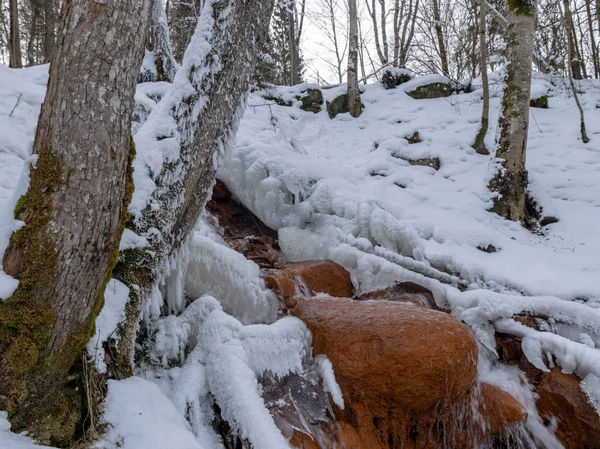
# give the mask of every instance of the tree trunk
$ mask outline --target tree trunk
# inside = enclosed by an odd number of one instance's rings
[[[444,37],[440,11],[439,4],[439,0],[433,0],[433,11],[434,27],[436,32],[438,43],[438,47],[440,58],[441,64],[441,68],[444,75],[449,75],[449,70],[447,54]]]
[[[579,100],[578,95],[574,81],[573,68],[573,54],[571,45],[568,45],[569,81],[579,113],[580,119],[580,132],[583,143],[588,143],[589,139],[587,135],[586,129],[584,112],[581,104]],[[567,35],[570,42],[574,39],[574,34],[572,15],[570,8],[569,1],[567,0],[563,0],[564,12],[564,20],[567,32]]]
[[[512,0],[507,7],[508,26],[506,30],[506,49],[508,62],[506,71],[505,84],[498,124],[499,133],[496,144],[496,156],[499,167],[497,172],[491,181],[490,188],[499,195],[494,199],[493,210],[500,215],[514,221],[525,219],[525,205],[528,176],[525,167],[528,130],[534,31],[536,4],[527,0]]]
[[[349,18],[349,42],[348,65],[347,76],[348,92],[347,96],[348,100],[348,110],[353,117],[358,117],[361,112],[361,104],[360,93],[358,83],[358,21],[356,0],[348,0]]]
[[[153,0],[152,13],[152,46],[157,74],[157,81],[163,81],[172,82],[175,76],[178,66],[174,58],[170,38],[169,31],[165,9],[162,0]]]
[[[18,7],[17,0],[9,0],[10,28],[9,44],[10,62],[10,68],[22,68],[22,58],[20,36],[19,26]]]
[[[490,105],[489,86],[487,68],[487,58],[486,25],[487,4],[485,0],[480,0],[479,17],[479,45],[480,49],[479,53],[480,61],[483,96],[482,114],[480,127],[473,146],[477,153],[485,155],[490,154],[485,145],[485,136],[486,138],[489,122],[489,109]]]
[[[289,35],[288,34],[289,47],[290,77],[289,81],[292,86],[300,83],[299,70],[299,50],[297,44],[296,35],[295,8],[295,1],[292,1],[287,10],[288,31]]]
[[[51,65],[46,96],[40,115],[33,150],[38,157],[31,171],[29,188],[16,204],[15,216],[26,224],[13,234],[3,260],[4,270],[21,282],[14,294],[0,305],[0,396],[8,399],[0,408],[8,407],[14,430],[27,430],[43,444],[63,445],[70,441],[81,418],[81,391],[67,385],[69,372],[93,333],[94,320],[102,306],[105,287],[117,258],[120,237],[132,188],[130,165],[133,155],[130,132],[134,93],[148,24],[150,0],[111,0],[102,3],[85,0],[72,0],[64,3],[55,57]]]
[[[51,59],[54,50],[55,40],[55,28],[56,24],[55,17],[54,0],[44,0],[44,15],[45,19],[44,30],[44,62],[49,63]]]
[[[151,248],[123,250],[114,273],[115,278],[131,287],[129,300],[126,310],[126,323],[119,331],[118,356],[110,370],[118,378],[132,373],[135,340],[144,303],[168,273],[163,271],[166,262],[182,245],[203,209],[214,181],[218,152],[228,145],[238,121],[254,68],[259,38],[267,33],[274,0],[255,0],[244,2],[237,0],[207,0],[197,28],[175,80],[175,84],[187,85],[185,90],[175,87],[169,91],[136,135],[139,153],[156,151],[144,145],[176,145],[177,156],[163,162],[162,170],[150,175],[157,188],[147,198],[143,192],[135,191],[134,198],[141,193],[145,207],[141,207],[127,227],[148,240]],[[172,135],[165,137],[156,125],[167,120],[173,123]]]
[[[600,75],[600,62],[598,59],[598,54],[594,34],[593,21],[591,9],[591,0],[585,0],[588,29],[590,38],[591,49],[594,71],[594,78],[598,78]]]

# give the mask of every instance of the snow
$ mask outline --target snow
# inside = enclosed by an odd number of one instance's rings
[[[203,295],[212,295],[219,298],[226,312],[235,316],[245,323],[271,322],[275,320],[277,309],[277,300],[271,291],[267,289],[259,275],[259,267],[253,262],[248,260],[241,254],[232,249],[209,238],[195,233],[190,244],[190,257],[185,278],[185,292],[191,297],[199,297]]]
[[[104,361],[104,357],[105,353],[103,345],[109,338],[118,339],[117,327],[125,318],[125,307],[129,298],[130,289],[119,281],[115,279],[111,279],[108,283],[105,292],[104,298],[105,302],[103,307],[95,322],[95,334],[86,346],[88,354],[93,358],[97,370],[101,373],[106,372],[106,365]]]
[[[184,417],[154,383],[137,377],[133,377],[122,381],[108,380],[108,391],[104,407],[104,419],[110,424],[102,441],[94,446],[98,449],[163,449],[168,448],[189,449],[205,449],[205,446],[198,441],[192,432],[190,425]]]

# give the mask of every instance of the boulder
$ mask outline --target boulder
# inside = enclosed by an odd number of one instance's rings
[[[550,108],[549,107],[548,95],[544,95],[537,98],[531,99],[530,102],[530,107],[537,108],[542,108],[546,109]]]
[[[444,82],[438,81],[427,84],[423,84],[411,90],[407,90],[406,93],[410,96],[415,99],[430,99],[441,98],[450,96],[452,92],[452,88],[450,82]]]
[[[454,425],[457,415],[468,416],[476,382],[477,346],[475,340],[467,327],[449,314],[406,303],[383,301],[360,301],[338,298],[299,300],[291,314],[303,319],[313,334],[313,354],[325,354],[330,358],[345,401],[345,410],[335,409],[341,430],[338,439],[349,447],[376,449],[404,447],[409,441],[411,448],[443,448],[443,442],[453,441],[460,447],[467,447],[472,438]]]
[[[332,102],[327,101],[326,106],[329,116],[331,119],[335,118],[338,114],[343,113],[348,113],[348,99],[347,94],[343,94],[330,101]]]
[[[323,103],[323,95],[320,89],[309,88],[308,90],[302,91],[302,95],[295,98],[301,101],[300,109],[310,112],[317,113],[321,111],[321,107]]]

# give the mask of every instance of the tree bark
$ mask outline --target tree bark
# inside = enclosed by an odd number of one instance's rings
[[[487,4],[484,0],[480,0],[479,15],[478,19],[479,21],[479,45],[480,49],[479,54],[480,61],[483,96],[482,113],[480,127],[475,140],[473,147],[479,154],[487,155],[490,153],[485,146],[485,138],[487,134],[489,122],[489,110],[490,106],[489,85],[487,69],[487,57],[486,26]]]
[[[131,289],[126,312],[126,323],[119,331],[118,358],[110,369],[114,376],[123,377],[132,374],[135,341],[143,306],[159,283],[167,260],[181,247],[204,207],[213,184],[216,171],[216,159],[220,150],[228,145],[235,129],[254,69],[259,37],[267,33],[274,0],[255,0],[244,2],[237,0],[207,0],[197,28],[175,80],[175,84],[189,83],[182,98],[181,90],[174,87],[167,94],[136,135],[140,142],[138,150],[144,152],[143,143],[151,139],[168,143],[168,139],[175,139],[179,153],[175,159],[164,162],[162,169],[151,176],[156,186],[150,200],[154,207],[148,206],[126,226],[149,241],[150,249],[132,249],[123,251],[113,275]],[[168,117],[175,125],[172,136],[157,135],[156,123],[161,123]]]
[[[536,4],[527,0],[511,0],[507,6],[508,26],[506,30],[506,50],[508,62],[506,70],[504,90],[498,124],[499,133],[496,144],[496,158],[499,169],[491,181],[490,188],[498,195],[494,200],[493,211],[508,219],[516,221],[525,219],[525,205],[528,176],[525,166],[528,133],[531,80]]]
[[[56,24],[55,15],[54,0],[44,0],[44,15],[45,19],[44,28],[44,62],[49,63],[51,59],[54,50],[55,42],[55,30]]]
[[[106,1],[72,0],[64,3],[55,56],[51,65],[46,96],[40,115],[33,148],[37,160],[31,168],[29,188],[17,203],[14,215],[26,224],[13,234],[3,260],[4,270],[21,282],[11,298],[0,302],[0,396],[9,399],[0,408],[8,407],[14,430],[26,430],[44,444],[63,445],[70,441],[81,418],[81,390],[67,385],[70,370],[93,333],[94,321],[102,306],[105,287],[117,258],[120,237],[132,188],[130,165],[133,155],[130,132],[134,93],[149,19],[150,0],[110,0]]]
[[[17,0],[9,0],[10,28],[9,44],[10,62],[9,64],[11,68],[22,68],[22,57],[19,26],[18,7]]]
[[[348,92],[347,96],[348,100],[348,110],[353,117],[358,117],[361,112],[361,104],[360,93],[358,83],[358,21],[356,0],[348,0],[349,16],[349,42],[348,65],[347,76]]]

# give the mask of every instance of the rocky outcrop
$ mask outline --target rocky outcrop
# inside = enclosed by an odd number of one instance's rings
[[[600,418],[580,386],[581,380],[575,374],[565,374],[557,367],[544,374],[537,388],[539,396],[537,407],[541,416],[549,420],[556,418],[557,422],[556,435],[566,449],[600,449]]]
[[[536,404],[540,416],[550,423],[555,421],[557,426],[556,435],[566,449],[600,449],[600,418],[597,412],[581,388],[581,379],[575,374],[564,374],[558,366],[547,372],[542,371],[531,364],[522,351],[520,338],[499,334],[497,338],[497,349],[501,361],[508,364],[518,366],[525,374],[530,383],[534,386],[539,397]],[[523,324],[536,329],[537,325],[535,318],[519,316],[515,318]]]

